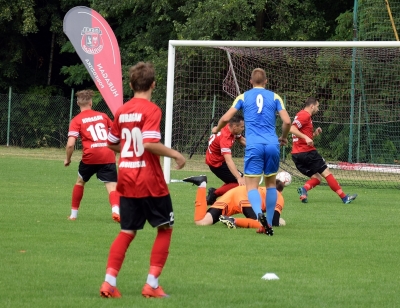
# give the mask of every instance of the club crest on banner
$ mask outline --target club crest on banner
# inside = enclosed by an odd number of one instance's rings
[[[81,46],[84,51],[88,54],[97,54],[101,52],[103,48],[102,32],[99,27],[92,28],[88,27],[84,27],[82,31],[81,32],[82,37],[81,42]]]

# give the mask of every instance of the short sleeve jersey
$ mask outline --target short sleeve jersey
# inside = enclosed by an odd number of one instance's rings
[[[227,124],[221,131],[216,134],[212,134],[209,139],[208,143],[208,147],[206,153],[206,157],[205,161],[207,165],[217,168],[220,167],[225,160],[223,155],[231,154],[231,149],[235,141],[243,137],[240,135],[232,135],[229,129],[229,124]]]
[[[112,128],[108,136],[108,144],[116,144],[120,143],[120,158],[118,164],[118,175],[117,190],[122,196],[133,198],[156,197],[165,196],[169,194],[168,188],[164,178],[160,162],[160,157],[144,149],[144,143],[157,143],[161,140],[160,123],[162,115],[161,110],[157,105],[145,99],[137,98],[133,98],[119,108],[116,113]]]
[[[285,109],[283,101],[279,95],[273,92],[260,87],[255,87],[238,96],[234,101],[232,107],[238,110],[242,109],[243,111],[245,126],[246,146],[254,144],[279,144],[278,137],[276,133],[276,113]]]
[[[82,162],[86,164],[100,164],[115,163],[115,153],[107,147],[107,136],[112,124],[112,122],[106,114],[92,110],[85,110],[81,112],[71,120],[69,128],[68,137],[81,138],[83,150]]]
[[[313,125],[310,113],[304,110],[299,111],[293,120],[292,124],[298,128],[300,132],[304,134],[313,140]],[[317,149],[313,146],[308,146],[304,138],[299,138],[292,134],[293,143],[292,152],[290,153],[294,154],[312,151]]]

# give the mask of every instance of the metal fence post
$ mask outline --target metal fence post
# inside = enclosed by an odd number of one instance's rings
[[[10,122],[11,106],[11,100],[12,92],[12,88],[10,85],[9,90],[9,96],[8,113],[7,130],[7,147],[9,146],[10,132]]]

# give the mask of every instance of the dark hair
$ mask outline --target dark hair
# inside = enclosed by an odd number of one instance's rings
[[[316,105],[318,101],[316,98],[312,97],[308,97],[305,102],[305,107],[307,107],[311,105]]]
[[[278,179],[276,179],[276,189],[280,192],[282,192],[284,188],[285,187],[283,182]]]
[[[155,73],[154,66],[149,62],[139,62],[135,65],[129,68],[129,79],[133,92],[143,92],[148,91],[155,80]]]
[[[239,122],[244,121],[244,117],[240,115],[235,115],[230,119],[229,124],[233,125],[231,124],[241,123]]]

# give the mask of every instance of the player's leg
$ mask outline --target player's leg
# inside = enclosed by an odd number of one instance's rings
[[[172,227],[174,223],[174,215],[170,195],[162,197],[148,197],[146,206],[143,209],[145,213],[147,221],[154,227],[157,227],[157,234],[152,249],[150,259],[150,268],[146,283],[142,290],[142,295],[147,298],[152,297],[168,297],[168,296],[159,285],[158,279],[161,274],[169,254],[169,250],[172,234]]]
[[[112,219],[117,222],[120,222],[120,210],[119,212],[120,196],[116,190],[117,182],[117,172],[115,163],[111,163],[109,164],[105,164],[99,167],[97,174],[97,178],[104,183],[109,197],[109,201],[112,211]]]
[[[260,194],[258,190],[260,179],[263,173],[263,165],[264,167],[263,156],[264,156],[263,151],[262,145],[255,145],[246,148],[244,160],[244,170],[246,186],[249,201],[251,205],[253,210],[257,216],[263,212],[261,208],[262,202]]]
[[[332,191],[333,191],[341,198],[343,203],[347,204],[353,201],[357,196],[357,194],[350,195],[346,195],[343,191],[340,185],[327,166],[325,164],[326,168],[321,172],[321,174],[326,180],[328,184]]]
[[[78,211],[80,206],[81,201],[83,197],[85,184],[89,181],[92,175],[96,172],[92,165],[89,165],[85,164],[81,161],[80,161],[77,180],[73,188],[72,192],[71,209],[71,213],[68,217],[69,220],[76,220],[78,215]]]
[[[226,162],[223,162],[221,166],[217,168],[215,168],[214,173],[217,177],[223,181],[224,183],[222,186],[215,190],[215,195],[217,198],[225,193],[229,190],[238,186],[238,183],[236,178],[231,172]],[[238,170],[238,171],[243,177],[243,173]]]
[[[121,220],[120,224],[121,226],[121,230],[112,244],[110,250],[107,263],[105,279],[100,289],[100,295],[103,297],[120,297],[121,295],[116,287],[117,283],[117,277],[123,263],[127,249],[134,238],[135,238],[137,230],[142,230],[146,220],[143,211],[143,204],[147,201],[142,198],[127,198],[121,196],[120,204]]]
[[[315,187],[320,183],[320,179],[316,176],[316,172],[312,172],[313,164],[310,158],[311,152],[306,152],[304,153],[292,154],[292,159],[297,169],[304,175],[310,178],[302,187],[297,188],[298,195],[303,204],[308,202],[308,195],[307,191]]]

